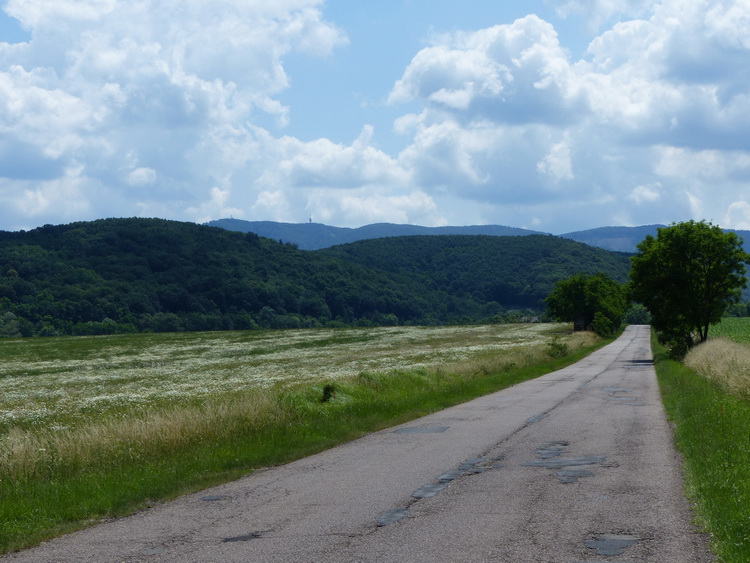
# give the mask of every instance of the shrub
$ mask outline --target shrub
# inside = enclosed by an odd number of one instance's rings
[[[614,331],[614,326],[611,320],[598,310],[595,315],[593,320],[592,327],[593,331],[598,335],[603,337],[607,337],[611,335]]]

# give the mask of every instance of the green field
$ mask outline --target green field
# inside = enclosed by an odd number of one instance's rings
[[[414,327],[157,334],[0,340],[0,462],[0,552],[34,544],[46,538],[147,506],[151,503],[237,477],[259,467],[286,462],[367,433],[479,396],[567,365],[603,343],[588,333],[571,333],[565,325],[538,324],[449,327]]]
[[[709,337],[716,338],[718,337],[729,338],[738,342],[750,343],[750,317],[725,317],[719,324],[712,326],[709,333]]]

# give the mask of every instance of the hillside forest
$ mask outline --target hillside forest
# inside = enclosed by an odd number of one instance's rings
[[[0,232],[0,336],[80,335],[120,333],[340,326],[425,325],[515,321],[543,315],[544,301],[556,282],[574,274],[601,272],[619,282],[625,282],[629,272],[628,254],[612,252],[550,235],[508,236],[408,236],[366,240],[310,252],[250,233],[234,232],[215,227],[157,219],[104,219],[16,232]]]

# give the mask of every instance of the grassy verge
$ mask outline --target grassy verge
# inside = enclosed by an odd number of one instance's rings
[[[207,399],[199,404],[181,405],[122,419],[106,417],[97,423],[46,431],[13,428],[2,440],[0,463],[5,469],[0,478],[0,552],[31,546],[47,538],[87,526],[104,518],[125,514],[157,502],[241,476],[252,469],[291,461],[365,434],[513,385],[571,364],[607,342],[598,342],[595,346],[577,347],[564,358],[551,359],[542,348],[533,355],[527,347],[514,362],[501,353],[497,358],[477,356],[470,362],[433,369],[424,368],[386,372],[368,372],[327,382],[303,383],[284,389],[254,389]]]
[[[721,382],[704,377],[682,364],[668,359],[664,349],[654,342],[657,372],[664,404],[670,419],[673,423],[676,442],[685,462],[688,493],[696,504],[700,524],[711,534],[713,549],[723,563],[745,563],[750,561],[750,401],[733,393]]]

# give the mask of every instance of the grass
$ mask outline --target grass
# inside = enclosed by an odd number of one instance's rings
[[[750,343],[750,318],[746,317],[724,317],[720,323],[711,327],[709,334],[710,338],[727,338],[737,342]]]
[[[0,370],[0,413],[0,553],[24,547],[112,516],[125,514],[159,501],[240,476],[256,468],[287,462],[370,432],[512,385],[572,363],[603,342],[571,334],[559,325],[493,326],[481,327],[411,328],[157,335],[19,340],[0,342],[0,352],[6,360]],[[572,352],[564,358],[550,358],[552,342],[564,343]]]
[[[668,359],[663,349],[654,341],[657,373],[666,410],[674,426],[676,443],[684,458],[689,496],[695,501],[700,524],[711,534],[713,551],[723,563],[746,563],[750,558],[750,345],[713,336],[708,342],[693,349],[682,364]],[[732,319],[721,328],[711,333],[729,335],[735,332],[742,341],[750,328],[750,319]]]

